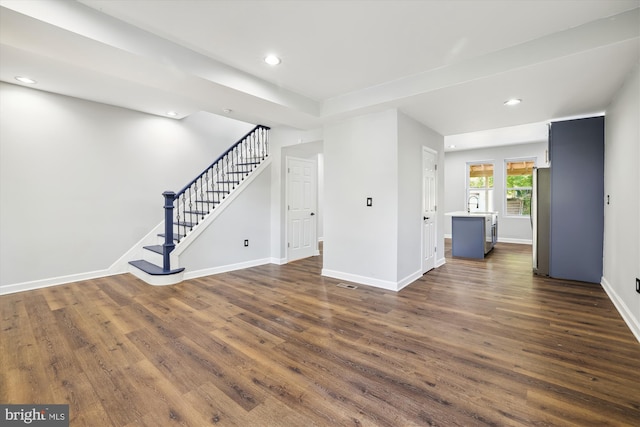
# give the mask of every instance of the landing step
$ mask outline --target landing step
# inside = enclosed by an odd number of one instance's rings
[[[145,260],[135,260],[128,263],[134,266],[148,274],[155,276],[161,276],[177,274],[185,270],[184,268],[180,268],[167,271],[163,270],[163,268],[149,262]]]
[[[149,246],[145,246],[142,248],[162,255],[163,253],[163,245],[151,245]]]

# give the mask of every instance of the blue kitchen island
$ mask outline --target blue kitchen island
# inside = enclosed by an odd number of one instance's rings
[[[452,255],[458,257],[483,259],[488,252],[492,249],[497,241],[497,212],[472,212],[461,211],[444,214],[452,217]]]

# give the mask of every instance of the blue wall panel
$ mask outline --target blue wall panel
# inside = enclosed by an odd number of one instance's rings
[[[552,123],[549,142],[551,162],[550,258],[549,273],[551,277],[589,282],[600,283],[602,274],[604,211],[604,117],[589,118]]]

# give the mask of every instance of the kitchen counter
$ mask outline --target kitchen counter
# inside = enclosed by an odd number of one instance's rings
[[[453,211],[455,212],[451,212],[445,213],[445,216],[466,217],[472,217],[483,216],[485,217],[494,215],[498,216],[498,212],[477,212],[457,211]]]
[[[462,257],[483,259],[488,252],[492,249],[497,241],[497,212],[477,212],[457,211],[444,214],[452,217],[452,255]]]

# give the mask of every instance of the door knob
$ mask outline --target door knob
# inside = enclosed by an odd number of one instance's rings
[[[423,220],[427,220],[431,218],[428,217],[423,217]]]
[[[313,216],[316,214],[313,212],[309,215]]]

